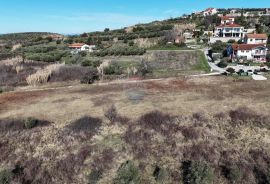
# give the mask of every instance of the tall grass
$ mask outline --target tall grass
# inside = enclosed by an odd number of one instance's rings
[[[54,64],[50,65],[46,67],[42,70],[37,71],[36,73],[31,75],[26,78],[27,84],[30,85],[34,86],[37,85],[41,84],[46,83],[48,82],[50,78],[53,73],[53,72],[57,72],[61,67],[65,65],[66,64]]]

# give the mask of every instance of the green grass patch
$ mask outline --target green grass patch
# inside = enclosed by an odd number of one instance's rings
[[[195,70],[199,71],[203,71],[207,72],[207,73],[211,71],[211,69],[203,52],[202,51],[198,51],[199,53],[199,63],[193,66],[192,69]]]

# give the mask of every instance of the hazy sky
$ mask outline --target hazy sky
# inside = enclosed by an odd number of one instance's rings
[[[263,8],[270,7],[270,0],[228,0],[224,1],[218,0],[0,0],[0,33],[25,32],[39,31],[48,32],[55,32],[69,34],[102,30],[107,27],[112,28],[120,28],[138,23],[143,23],[155,20],[160,20],[172,17],[180,16],[184,13],[189,13],[205,9],[209,7],[225,8],[236,7],[241,8],[248,7]]]

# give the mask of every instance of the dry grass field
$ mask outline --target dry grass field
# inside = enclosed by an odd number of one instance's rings
[[[200,78],[167,79],[162,81],[118,84],[110,85],[78,85],[73,87],[35,91],[17,91],[0,94],[0,172],[0,178],[15,183],[138,183],[192,183],[194,178],[201,178],[200,183],[270,183],[270,81],[259,82],[246,79],[236,79],[225,77],[206,77]],[[30,128],[26,128],[25,121],[30,117],[38,122]]]

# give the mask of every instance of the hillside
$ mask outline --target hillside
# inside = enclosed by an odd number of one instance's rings
[[[236,42],[207,44],[210,36],[206,33],[221,23],[218,15],[204,16],[200,12],[171,19],[135,25],[115,30],[106,29],[103,31],[86,33],[70,36],[63,36],[56,33],[19,33],[0,35],[0,184],[270,184],[270,80],[256,81],[248,74],[265,76],[270,79],[270,74],[264,67],[265,63],[232,63],[226,52],[227,45]],[[222,15],[226,15],[232,11],[236,13],[255,12],[256,16],[239,16],[235,21],[245,27],[270,34],[270,16],[261,17],[258,13],[266,9],[218,9]],[[241,72],[229,67],[246,67],[254,64],[260,70],[252,72]],[[210,47],[217,53],[214,57],[217,64],[208,60],[206,53]],[[192,33],[191,38],[186,39],[183,33]],[[224,71],[219,73],[214,71],[213,66]]]

